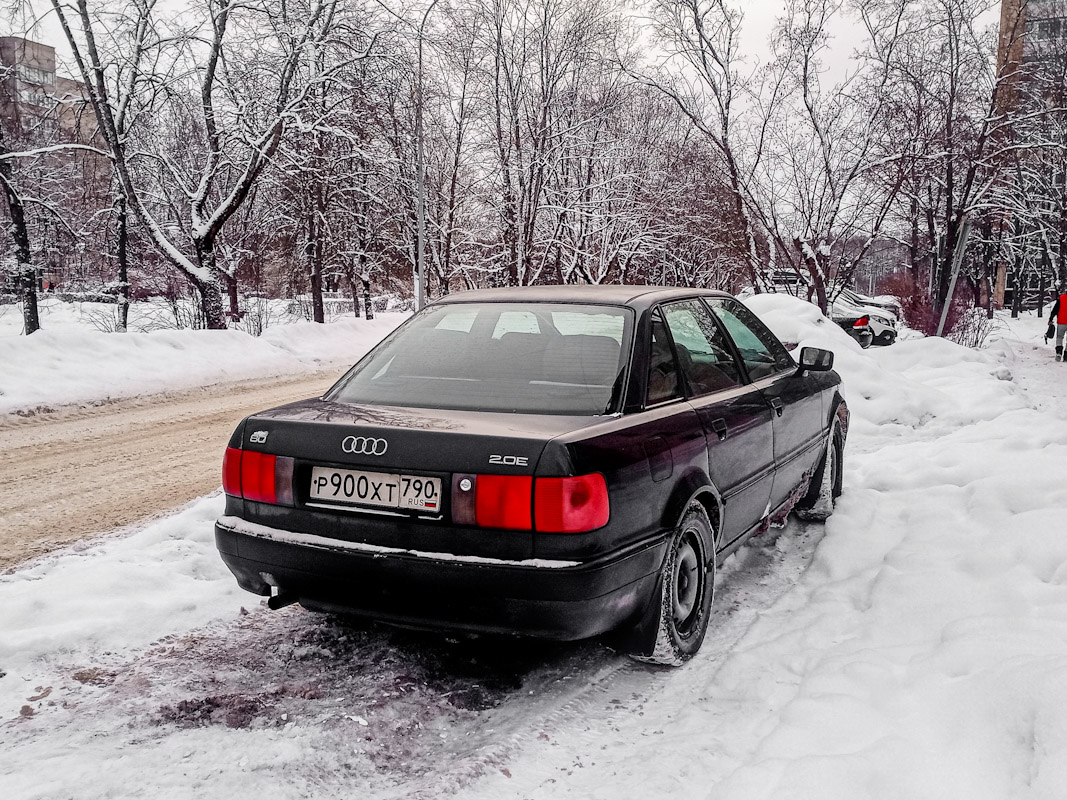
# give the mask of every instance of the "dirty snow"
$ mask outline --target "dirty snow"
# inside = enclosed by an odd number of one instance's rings
[[[166,520],[41,560],[0,581],[0,785],[10,798],[192,796],[554,798],[713,797],[717,800],[775,798],[1060,798],[1067,778],[1067,398],[1067,364],[1053,363],[1041,319],[1001,319],[987,349],[974,352],[938,339],[909,339],[887,348],[862,351],[844,333],[795,298],[760,296],[747,301],[784,339],[833,349],[853,415],[845,459],[845,492],[826,526],[791,522],[775,536],[742,549],[720,572],[714,621],[703,651],[681,670],[659,670],[635,664],[594,643],[563,645],[435,637],[353,624],[291,608],[272,613],[236,588],[212,550],[211,522],[222,509],[218,496],[203,498]]]

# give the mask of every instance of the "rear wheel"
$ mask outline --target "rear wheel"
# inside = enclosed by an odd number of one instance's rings
[[[833,513],[837,497],[841,494],[843,447],[844,443],[840,423],[835,420],[829,435],[823,460],[813,476],[807,494],[797,504],[794,510],[800,519],[812,521],[824,521]]]
[[[715,574],[715,560],[708,555],[714,541],[713,531],[705,509],[698,503],[692,503],[680,523],[671,536],[657,585],[657,593],[644,617],[636,626],[649,634],[643,643],[632,650],[631,656],[644,662],[670,666],[680,666],[698,651],[706,634],[714,592]]]

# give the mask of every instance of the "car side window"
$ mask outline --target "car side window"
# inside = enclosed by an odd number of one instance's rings
[[[727,298],[708,298],[708,303],[733,340],[746,367],[751,380],[756,381],[785,370],[796,369],[796,365],[789,353],[777,338],[748,308],[738,301]]]
[[[674,342],[680,368],[687,381],[692,395],[699,396],[738,386],[742,382],[740,369],[731,351],[725,335],[705,305],[700,300],[690,300],[664,306],[664,316]]]
[[[658,309],[653,311],[650,344],[648,381],[646,395],[646,405],[651,405],[683,397],[678,370],[663,318]]]

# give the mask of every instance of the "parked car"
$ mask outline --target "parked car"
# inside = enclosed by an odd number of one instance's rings
[[[772,270],[766,277],[773,291],[786,293],[802,298],[807,292],[809,285],[808,279],[798,271],[789,269]]]
[[[444,297],[406,322],[357,363],[325,395],[253,414],[238,425],[226,450],[223,472],[226,506],[214,529],[219,552],[242,588],[269,598],[272,609],[295,601],[313,610],[346,612],[400,625],[479,632],[506,632],[568,641],[610,633],[612,644],[645,661],[678,665],[698,651],[707,629],[717,564],[746,540],[794,510],[808,518],[825,519],[841,491],[842,455],[849,418],[830,351],[803,347],[798,362],[748,308],[728,294],[691,289],[630,286],[551,286],[465,292]]]
[[[888,310],[857,304],[850,300],[843,292],[830,305],[830,316],[835,322],[858,341],[862,347],[867,348],[872,344],[881,345],[890,345],[895,342],[897,335],[897,325],[895,317]]]
[[[900,303],[896,298],[889,296],[884,296],[877,298],[866,295],[848,287],[840,293],[854,304],[882,310],[888,312],[896,322],[903,319],[903,311]]]
[[[857,313],[866,318],[872,334],[872,344],[886,346],[893,344],[896,340],[901,313],[899,304],[880,301],[858,293],[850,289],[841,290],[833,304],[835,315],[847,317]]]
[[[874,336],[868,315],[859,310],[851,308],[847,309],[836,308],[832,307],[830,311],[831,319],[857,341],[862,348],[866,349],[872,344]]]

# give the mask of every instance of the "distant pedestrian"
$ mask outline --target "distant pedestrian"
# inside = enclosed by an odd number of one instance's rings
[[[1050,312],[1049,332],[1051,334],[1054,323],[1055,325],[1055,351],[1057,360],[1063,361],[1063,346],[1065,333],[1067,333],[1067,289],[1061,291]]]

